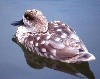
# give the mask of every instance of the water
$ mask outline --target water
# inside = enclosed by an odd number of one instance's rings
[[[9,1],[4,0],[0,0],[0,45],[0,79],[80,79],[80,77],[76,77],[75,75],[79,74],[83,77],[84,74],[86,77],[82,79],[95,79],[99,79],[100,75],[99,76],[100,71],[100,67],[99,69],[100,63],[100,45],[99,47],[100,41],[100,30],[100,1],[98,0],[7,0]],[[89,51],[90,52],[95,55],[96,59],[97,60],[87,63],[83,63],[79,65],[75,64],[67,64],[56,61],[54,61],[47,59],[39,57],[36,55],[30,55],[24,48],[19,46],[19,45],[12,41],[12,38],[15,33],[17,27],[14,27],[9,24],[13,21],[20,20],[25,10],[29,9],[33,9],[33,8],[41,10],[45,15],[47,17],[48,21],[55,20],[60,20],[64,22],[73,28],[84,42],[86,45]],[[74,73],[79,72],[76,74]]]

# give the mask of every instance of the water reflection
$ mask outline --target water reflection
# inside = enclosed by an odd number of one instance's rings
[[[12,39],[12,41],[19,45],[23,51],[25,56],[25,58],[27,62],[27,64],[31,67],[35,69],[41,69],[45,67],[47,67],[51,69],[52,69],[66,73],[73,75],[78,77],[83,78],[87,77],[89,79],[95,79],[93,72],[90,70],[89,63],[87,62],[79,63],[75,64],[71,64],[65,63],[55,60],[51,60],[51,59],[39,56],[36,54],[27,50],[26,48],[25,50],[25,47],[18,43],[16,40],[15,35]]]

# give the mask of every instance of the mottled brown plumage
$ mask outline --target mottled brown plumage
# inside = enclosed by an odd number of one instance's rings
[[[47,20],[39,10],[27,10],[24,15],[23,18],[23,25],[18,27],[16,34],[16,36],[18,40],[18,42],[19,42],[23,45],[28,49],[31,51],[36,52],[37,52],[38,55],[47,57],[48,58],[59,60],[63,62],[72,63],[86,61],[94,60],[95,58],[92,54],[88,53],[88,49],[87,51],[86,47],[77,35],[75,31],[73,30],[67,25],[60,21],[54,21],[48,22]]]

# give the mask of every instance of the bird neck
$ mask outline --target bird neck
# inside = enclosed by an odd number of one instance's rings
[[[35,29],[33,31],[33,33],[43,33],[47,32],[48,28],[48,22],[47,22],[43,24],[35,24],[35,26],[31,28]]]

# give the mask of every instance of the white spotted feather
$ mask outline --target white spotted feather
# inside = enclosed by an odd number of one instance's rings
[[[95,60],[94,54],[93,56],[91,53],[89,53],[85,45],[84,44],[77,35],[75,31],[73,30],[68,26],[64,23],[60,21],[54,21],[48,22],[46,18],[42,13],[41,11],[34,9],[32,10],[27,10],[23,16],[23,25],[19,25],[17,30],[16,32],[16,36],[18,40],[18,43],[19,41],[22,45],[26,45],[24,46],[31,51],[36,52],[37,52],[38,55],[47,57],[48,58],[55,59],[63,62],[72,63],[87,61]],[[30,36],[32,37],[29,37]]]

